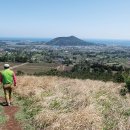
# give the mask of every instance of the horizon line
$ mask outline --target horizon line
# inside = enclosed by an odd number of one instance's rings
[[[3,40],[10,39],[28,39],[26,40],[35,39],[53,39],[59,37],[70,37],[68,36],[64,36],[50,37],[20,37],[22,36],[16,37],[18,36],[14,37],[16,36],[12,36],[10,37],[0,37],[0,40],[5,39]],[[74,36],[80,39],[87,40],[128,40],[129,42],[130,39],[124,38],[84,38],[76,36]]]

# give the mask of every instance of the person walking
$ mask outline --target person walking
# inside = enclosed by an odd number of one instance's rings
[[[13,85],[16,86],[16,78],[15,73],[11,70],[10,69],[10,65],[8,64],[4,64],[4,69],[0,74],[0,81],[3,85],[4,95],[5,93],[5,99],[8,106],[10,106],[12,102],[12,91]]]

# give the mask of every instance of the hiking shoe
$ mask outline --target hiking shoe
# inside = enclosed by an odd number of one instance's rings
[[[3,102],[2,105],[4,106],[8,106],[8,103],[7,102]]]

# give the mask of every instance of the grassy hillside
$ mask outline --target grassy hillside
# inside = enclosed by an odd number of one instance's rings
[[[111,82],[107,82],[88,80],[84,80],[74,79],[46,76],[42,77],[26,76],[18,77],[18,85],[15,91],[18,95],[18,100],[21,104],[22,108],[20,113],[17,114],[17,118],[24,122],[32,125],[29,125],[35,129],[54,130],[128,130],[130,127],[130,96],[128,93],[125,97],[120,96],[119,92],[123,85],[124,84],[119,84]],[[33,129],[29,127],[24,129]]]
[[[1,126],[8,120],[8,118],[4,113],[3,107],[2,104],[2,98],[1,97],[3,97],[3,91],[1,87],[3,86],[0,85],[0,130],[1,130]]]

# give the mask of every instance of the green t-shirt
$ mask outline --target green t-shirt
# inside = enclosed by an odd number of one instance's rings
[[[1,72],[2,77],[2,81],[3,85],[6,84],[13,84],[13,78],[14,72],[13,71],[9,69],[6,69]]]

